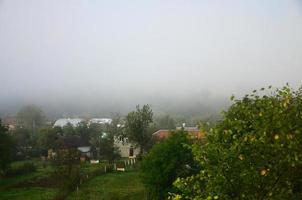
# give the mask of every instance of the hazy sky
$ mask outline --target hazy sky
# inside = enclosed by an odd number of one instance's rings
[[[8,102],[40,103],[45,102],[55,105],[70,101],[74,104],[86,102],[120,102],[128,100],[144,99],[145,102],[169,98],[173,101],[177,95],[202,97],[207,95],[218,96],[228,96],[268,85],[281,86],[288,82],[294,86],[302,85],[302,0],[239,0],[235,1],[197,0],[153,0],[121,1],[111,0],[104,1],[95,0],[0,0],[0,87],[1,93],[0,106],[5,107]]]

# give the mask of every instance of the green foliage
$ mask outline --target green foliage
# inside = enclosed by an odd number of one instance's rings
[[[88,142],[89,141],[90,131],[89,127],[86,122],[80,122],[78,126],[74,128],[75,132],[76,135],[80,136],[80,138],[84,141]]]
[[[72,136],[76,135],[76,133],[75,128],[71,125],[73,124],[68,123],[62,128],[62,132],[64,136]]]
[[[18,176],[24,174],[30,173],[36,171],[36,167],[33,162],[24,162],[18,165],[13,166],[7,170],[6,174],[4,175],[7,176]]]
[[[111,162],[116,159],[120,157],[119,154],[118,150],[114,145],[114,140],[113,135],[109,134],[105,136],[100,138],[100,155],[102,159],[105,159]]]
[[[58,146],[57,142],[58,138],[58,133],[56,129],[54,128],[44,128],[39,131],[38,140],[38,144],[40,148],[49,149],[56,149]]]
[[[150,194],[153,199],[163,199],[168,196],[168,192],[174,191],[172,184],[176,179],[178,177],[185,177],[192,174],[192,168],[190,171],[190,166],[193,166],[193,156],[190,149],[188,147],[189,141],[187,137],[187,132],[180,131],[171,134],[169,138],[153,146],[149,153],[143,158],[141,165],[142,176],[142,180],[148,190]]]
[[[78,150],[76,149],[65,149],[63,150],[58,150],[55,157],[52,162],[52,164],[54,168],[54,176],[59,182],[58,184],[60,185],[63,193],[73,189],[78,182],[79,182],[81,173],[80,158],[80,154]]]
[[[254,91],[251,95],[247,95],[243,98],[238,100],[234,100],[234,103],[224,115],[223,120],[213,129],[208,134],[206,140],[206,144],[201,147],[196,145],[192,148],[196,159],[200,164],[202,168],[198,175],[183,179],[178,179],[174,184],[182,192],[174,195],[173,199],[246,199],[251,200],[256,199],[260,200],[269,199],[279,200],[288,199],[297,200],[302,198],[302,124],[302,90],[293,91],[286,85],[285,87],[274,92],[268,92],[261,90],[262,95]]]
[[[25,147],[30,146],[31,142],[32,143],[30,135],[30,131],[28,129],[24,128],[17,127],[19,128],[15,129],[17,130],[11,131],[11,133],[15,140],[17,146],[21,147]]]
[[[105,124],[107,125],[99,124],[91,124],[89,127],[89,133],[90,137],[89,142],[91,143],[94,148],[99,149],[99,158],[108,160],[110,162],[120,157],[118,149],[114,146],[114,140],[115,136],[118,136],[121,130],[117,125],[119,124],[119,120],[118,118],[114,118],[111,124]]]
[[[13,158],[14,148],[14,142],[12,136],[8,134],[8,129],[4,126],[2,124],[0,119],[0,176],[4,175],[9,168]]]
[[[37,130],[44,124],[44,120],[45,120],[43,112],[40,108],[34,105],[28,105],[30,106],[25,106],[21,108],[17,114],[17,118],[18,126],[30,130],[31,134],[36,134]]]
[[[141,109],[138,104],[138,106],[136,106],[136,111],[133,111],[129,113],[126,117],[126,134],[129,140],[136,143],[140,148],[140,154],[142,154],[147,151],[148,147],[150,146],[152,133],[148,131],[150,124],[153,121],[152,116],[153,118],[153,113],[149,105],[144,105]]]

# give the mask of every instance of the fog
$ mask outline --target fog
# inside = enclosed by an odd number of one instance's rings
[[[279,87],[288,82],[292,87],[301,86],[302,62],[302,3],[298,0],[259,0],[235,1],[198,0],[194,1],[162,0],[145,1],[47,0],[0,0],[0,115],[14,114],[22,105],[35,104],[42,107],[46,113],[53,116],[74,115],[107,115],[112,112],[125,113],[134,108],[136,104],[151,104],[157,113],[181,113],[202,114],[217,113],[229,103],[228,99],[232,94],[241,95],[263,86],[271,85]]]

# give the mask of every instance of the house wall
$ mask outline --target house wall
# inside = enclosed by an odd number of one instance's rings
[[[119,148],[120,153],[121,157],[129,157],[130,149],[132,147],[133,147],[135,146],[130,143],[126,141],[115,140],[115,146]],[[139,153],[139,148],[133,148],[133,157],[136,157]]]

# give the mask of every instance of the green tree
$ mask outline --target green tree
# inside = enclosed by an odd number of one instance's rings
[[[53,174],[56,180],[60,187],[59,188],[59,195],[57,195],[61,198],[56,198],[59,199],[65,199],[61,197],[67,196],[66,195],[67,193],[71,191],[75,188],[77,184],[79,184],[81,174],[81,170],[80,155],[79,151],[75,148],[72,148],[63,150],[58,150],[57,149],[55,158],[51,161],[53,168]]]
[[[92,146],[96,149],[98,149],[98,156],[111,162],[117,158],[119,157],[119,153],[118,149],[114,146],[114,142],[115,138],[121,136],[122,127],[120,125],[121,122],[119,117],[115,117],[117,118],[113,118],[112,122],[109,124],[95,124],[97,123],[90,124],[89,128],[90,140],[89,140]]]
[[[1,176],[5,175],[6,171],[10,166],[10,164],[12,161],[13,160],[14,144],[13,138],[8,134],[8,130],[2,123],[0,118],[0,176]]]
[[[206,144],[201,147],[196,145],[192,148],[197,160],[202,168],[198,175],[183,179],[179,179],[174,183],[182,193],[174,194],[174,199],[246,199],[250,200],[254,199],[261,200],[272,199],[276,200],[289,199],[295,200],[302,199],[302,106],[302,89],[295,91],[291,90],[289,86],[268,93],[261,89],[261,95],[255,91],[250,95],[246,95],[244,98],[236,100],[232,97],[234,103],[224,115],[222,121],[213,129],[207,135]]]
[[[78,134],[76,132],[75,129],[71,123],[67,123],[64,127],[63,125],[62,132],[62,134],[65,136],[73,136]]]
[[[187,133],[183,131],[179,131],[171,134],[169,138],[153,146],[149,153],[144,157],[141,165],[142,179],[143,182],[146,186],[152,199],[165,199],[168,195],[169,192],[173,192],[175,189],[172,184],[176,179],[178,177],[186,177],[194,172],[192,168],[194,164],[193,157],[191,150],[188,146],[191,143],[187,137]]]
[[[76,135],[80,136],[80,137],[83,141],[88,142],[90,137],[90,131],[87,123],[86,122],[82,122],[78,124],[79,125],[75,127],[74,130]]]
[[[140,150],[140,155],[144,154],[147,150],[150,145],[152,139],[151,134],[153,134],[148,131],[148,129],[153,120],[153,113],[149,105],[144,105],[141,109],[138,104],[136,107],[136,111],[129,112],[126,118],[125,130],[127,136],[130,141],[135,143],[139,146]]]
[[[93,144],[91,145],[97,148],[100,146],[100,139],[105,131],[105,129],[104,125],[100,124],[92,123],[94,124],[90,124],[89,128],[89,132],[90,140],[89,139],[90,144]]]
[[[31,139],[30,135],[31,135],[30,131],[28,129],[24,128],[17,127],[17,129],[13,131],[11,131],[12,136],[15,138],[16,145],[19,147],[26,147],[30,146],[32,142]]]
[[[34,105],[28,105],[30,106],[25,106],[20,109],[17,114],[17,120],[18,126],[30,130],[30,131],[33,137],[37,132],[37,131],[44,123],[45,118],[44,117],[43,111],[38,107]]]
[[[100,150],[100,156],[105,159],[109,161],[110,162],[114,161],[116,158],[120,157],[119,154],[118,150],[114,145],[114,138],[112,134],[108,133],[104,133],[104,135],[100,138],[100,142],[99,146]]]
[[[40,148],[47,149],[56,149],[58,146],[57,141],[59,137],[59,132],[57,132],[57,129],[53,128],[44,128],[39,131],[38,140],[38,144]]]

